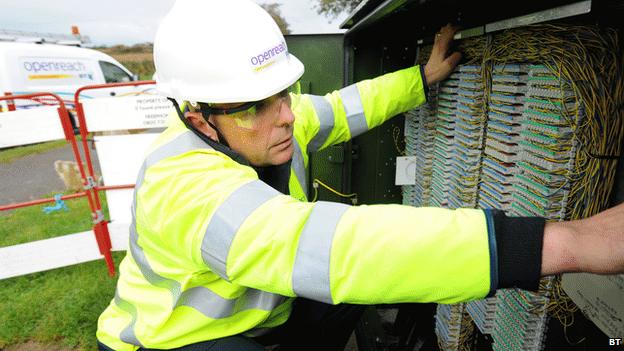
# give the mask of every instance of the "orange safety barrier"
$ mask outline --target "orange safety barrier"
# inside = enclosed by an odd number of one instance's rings
[[[110,235],[107,222],[103,220],[98,190],[130,189],[134,188],[134,184],[130,184],[126,185],[109,187],[99,187],[94,183],[95,175],[89,149],[87,143],[88,127],[86,121],[83,105],[80,101],[80,94],[85,91],[90,90],[105,89],[117,87],[151,85],[155,84],[155,81],[135,81],[137,82],[118,83],[114,83],[84,86],[78,89],[74,95],[74,105],[80,126],[80,134],[82,137],[82,146],[89,174],[86,178],[94,196],[95,212],[96,218],[94,228],[94,232],[100,246],[100,250],[107,250],[107,253],[110,257],[111,244],[110,239]],[[114,268],[111,257],[110,264],[107,259],[109,271],[114,276]]]
[[[72,199],[80,197],[87,197],[91,209],[94,224],[93,228],[100,253],[104,256],[109,271],[109,275],[114,276],[114,266],[111,253],[111,243],[107,232],[102,229],[105,225],[105,223],[99,202],[98,191],[93,180],[93,171],[91,167],[89,178],[85,172],[83,164],[70,120],[69,113],[63,100],[57,95],[50,93],[37,93],[21,95],[13,95],[7,92],[4,96],[0,96],[0,101],[9,101],[9,111],[15,111],[14,100],[30,100],[38,102],[45,100],[49,103],[49,101],[55,101],[58,105],[58,112],[65,138],[71,145],[72,150],[85,187],[85,191],[80,193],[72,194],[61,197],[61,199]],[[0,211],[41,204],[55,201],[55,199],[42,199],[27,202],[0,206]],[[86,134],[83,134],[83,141],[86,145]]]
[[[111,252],[112,246],[107,222],[104,218],[100,197],[98,192],[102,190],[111,190],[130,189],[134,188],[134,184],[107,186],[97,186],[95,174],[87,139],[89,132],[82,103],[80,101],[80,94],[86,90],[107,89],[118,87],[131,86],[153,85],[156,81],[137,81],[139,82],[117,83],[85,86],[77,90],[74,96],[74,106],[80,127],[80,134],[82,138],[82,145],[84,161],[80,154],[78,142],[75,136],[67,106],[64,100],[52,93],[37,93],[22,95],[14,95],[5,92],[5,96],[0,96],[0,101],[7,101],[8,111],[16,111],[15,100],[31,100],[43,105],[58,105],[58,113],[65,138],[70,145],[80,173],[84,188],[82,192],[62,196],[60,200],[69,200],[83,197],[87,198],[91,211],[93,223],[93,229],[99,252],[105,259],[110,277],[115,276],[115,270]],[[56,202],[55,198],[46,198],[26,202],[4,205],[0,205],[0,211],[4,211],[18,208]]]
[[[88,169],[91,179],[95,179],[91,157],[89,152],[86,138],[89,132],[87,125],[83,106],[80,100],[80,94],[85,91],[90,90],[104,89],[117,87],[132,86],[151,85],[155,84],[155,81],[136,81],[138,82],[117,83],[101,84],[97,85],[83,86],[76,91],[74,95],[74,104],[79,122],[80,126],[80,133],[82,137],[82,145],[85,156]],[[127,185],[132,187],[135,185]]]

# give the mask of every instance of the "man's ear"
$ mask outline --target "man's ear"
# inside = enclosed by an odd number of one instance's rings
[[[185,117],[194,127],[196,129],[204,134],[214,141],[218,142],[218,136],[216,132],[204,119],[200,112],[186,112]]]

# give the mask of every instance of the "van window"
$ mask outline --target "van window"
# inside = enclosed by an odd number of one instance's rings
[[[131,76],[129,75],[123,70],[117,66],[111,63],[103,61],[99,61],[99,64],[102,70],[106,83],[128,82],[132,80]]]

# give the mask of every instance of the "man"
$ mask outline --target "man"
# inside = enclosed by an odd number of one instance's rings
[[[452,303],[482,298],[503,287],[537,288],[539,276],[572,271],[607,273],[624,272],[624,207],[620,206],[583,221],[545,224],[540,218],[507,218],[501,213],[472,209],[450,210],[393,205],[355,206],[327,202],[307,203],[305,170],[310,152],[346,141],[425,101],[427,87],[447,77],[460,59],[459,54],[446,55],[455,30],[447,26],[437,35],[433,53],[425,67],[413,67],[353,85],[322,97],[287,93],[303,73],[303,65],[287,51],[283,36],[268,14],[249,0],[179,0],[161,24],[155,42],[155,61],[158,74],[158,91],[174,100],[179,116],[150,149],[135,185],[129,252],[120,267],[120,276],[115,297],[100,318],[97,335],[101,350],[171,349],[182,350],[262,350],[262,344],[280,343],[283,350],[298,349],[341,350],[362,310],[353,305],[412,302]]]

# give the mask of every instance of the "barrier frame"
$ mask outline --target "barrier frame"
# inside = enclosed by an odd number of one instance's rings
[[[115,277],[115,269],[112,254],[112,245],[108,226],[109,222],[105,220],[102,208],[100,197],[98,192],[102,190],[110,190],[133,189],[135,185],[131,184],[108,186],[98,186],[96,180],[92,159],[88,145],[88,136],[89,132],[83,106],[80,100],[81,93],[88,90],[107,89],[119,87],[131,86],[154,85],[155,80],[102,84],[81,87],[74,94],[74,106],[79,125],[79,133],[82,138],[81,145],[84,155],[80,155],[78,141],[75,136],[67,103],[71,105],[72,101],[67,102],[55,94],[46,92],[14,95],[9,92],[0,97],[0,101],[6,101],[8,112],[17,110],[15,106],[15,100],[28,100],[33,101],[43,106],[58,105],[57,109],[65,139],[71,146],[73,155],[79,169],[84,191],[62,196],[61,200],[68,200],[82,197],[86,197],[90,206],[93,225],[92,229],[97,243],[99,252],[105,260],[110,277]],[[0,211],[3,211],[55,202],[55,198],[43,198],[31,201],[4,205],[0,205]],[[136,94],[141,95],[141,91]]]
[[[94,223],[93,230],[100,253],[104,256],[108,269],[109,275],[114,276],[114,266],[111,253],[111,242],[107,232],[102,229],[104,220],[99,202],[99,198],[97,193],[98,189],[93,186],[93,182],[89,182],[79,150],[77,141],[73,131],[68,110],[64,101],[58,95],[51,93],[38,93],[14,95],[6,92],[5,96],[0,96],[0,101],[7,101],[9,106],[14,105],[14,100],[29,100],[37,102],[43,105],[50,105],[37,100],[40,98],[50,98],[56,101],[58,106],[57,110],[66,140],[71,146],[74,157],[82,179],[85,191],[78,193],[62,196],[61,200],[73,199],[81,197],[87,197],[92,214],[92,218]],[[8,210],[48,203],[55,202],[54,198],[48,198],[0,206],[0,211]],[[86,144],[86,133],[82,141]],[[15,111],[15,108],[9,108],[9,111]],[[91,168],[91,175],[94,173]]]
[[[79,124],[79,129],[82,140],[82,146],[83,152],[87,166],[88,174],[85,179],[85,186],[87,190],[92,192],[94,196],[94,232],[100,248],[106,251],[105,257],[110,257],[110,261],[106,261],[110,275],[114,276],[115,272],[111,254],[111,248],[110,233],[108,227],[108,222],[104,220],[98,190],[107,190],[134,189],[134,184],[111,186],[98,186],[95,180],[95,174],[91,157],[87,142],[87,137],[89,132],[82,103],[80,101],[80,95],[85,91],[91,90],[106,89],[121,87],[151,85],[157,84],[153,79],[146,81],[140,81],[91,85],[84,86],[78,89],[74,95],[74,104]]]

